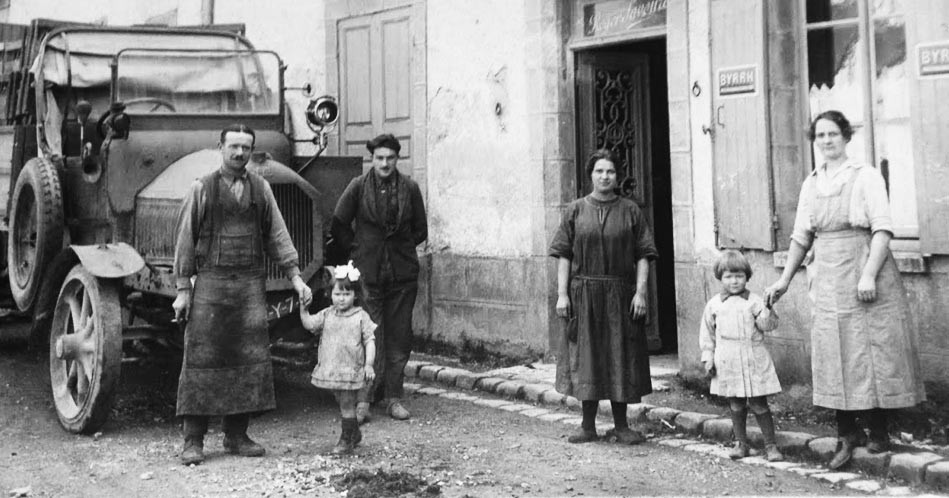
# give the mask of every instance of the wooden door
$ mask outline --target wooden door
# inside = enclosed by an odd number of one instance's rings
[[[717,242],[720,247],[773,250],[774,246],[774,228],[771,176],[767,73],[765,62],[765,3],[758,0],[711,0],[711,58],[714,81],[712,100],[712,111],[714,187]]]
[[[626,195],[636,201],[645,215],[650,226],[654,226],[650,140],[649,69],[647,56],[619,50],[597,50],[578,53],[577,62],[578,143],[577,172],[578,198],[587,195],[592,189],[591,180],[585,170],[586,161],[595,150],[603,148],[614,150],[622,164],[617,165],[619,177],[630,187]],[[649,279],[649,308],[645,322],[650,351],[661,349],[662,345],[658,327],[658,307],[656,285],[656,265],[651,264]]]
[[[340,150],[343,155],[364,157],[364,171],[371,167],[365,143],[381,133],[390,133],[398,138],[402,146],[398,168],[402,173],[411,176],[413,167],[412,116],[412,50],[411,7],[404,7],[367,15],[343,19],[338,24],[339,73],[340,103]]]

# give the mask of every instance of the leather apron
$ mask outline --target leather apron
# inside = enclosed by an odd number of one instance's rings
[[[916,333],[896,263],[889,249],[876,280],[877,299],[867,304],[857,299],[857,285],[869,255],[872,235],[869,229],[851,226],[849,212],[852,192],[858,170],[854,169],[847,182],[834,192],[820,193],[815,185],[811,223],[815,230],[815,260],[808,268],[808,273],[814,273],[811,283],[815,314],[811,336],[812,356],[813,401],[815,405],[840,410],[856,410],[910,407],[925,399],[920,370]]]
[[[176,415],[226,415],[275,409],[272,365],[269,350],[269,336],[266,318],[265,284],[266,278],[263,255],[263,236],[260,203],[264,201],[254,178],[248,178],[240,203],[226,188],[222,193],[220,171],[204,179],[208,202],[196,245],[197,276],[193,292],[193,301],[184,339],[184,359],[179,381]]]

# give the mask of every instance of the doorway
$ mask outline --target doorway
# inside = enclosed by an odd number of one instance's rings
[[[576,174],[577,196],[582,197],[591,191],[591,182],[584,172],[585,161],[596,149],[607,148],[615,151],[623,164],[618,166],[623,194],[637,202],[653,230],[659,257],[651,266],[649,283],[650,295],[646,326],[650,353],[675,353],[677,349],[676,299],[674,281],[674,265],[666,53],[665,38],[660,38],[576,52],[575,67],[577,140]]]

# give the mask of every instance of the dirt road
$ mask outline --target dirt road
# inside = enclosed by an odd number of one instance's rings
[[[413,396],[407,404],[415,416],[407,422],[394,422],[378,412],[364,428],[364,439],[355,456],[341,459],[325,456],[339,436],[339,414],[330,395],[308,386],[306,372],[279,370],[276,380],[278,410],[253,419],[250,434],[269,449],[267,456],[253,460],[223,454],[219,428],[207,438],[208,461],[200,466],[184,467],[176,460],[181,441],[174,415],[174,401],[177,372],[173,361],[160,361],[150,365],[125,365],[116,408],[99,436],[73,436],[60,429],[50,398],[46,368],[27,348],[24,339],[0,338],[0,494],[18,491],[29,496],[75,497],[94,496],[179,498],[184,497],[338,496],[348,488],[348,496],[386,496],[384,485],[396,490],[388,496],[462,496],[769,495],[860,494],[786,472],[743,464],[649,443],[636,447],[601,442],[576,446],[565,442],[571,427],[437,396]],[[351,485],[360,479],[375,478],[368,489]],[[349,472],[350,483],[339,481]],[[11,325],[4,324],[3,337]]]

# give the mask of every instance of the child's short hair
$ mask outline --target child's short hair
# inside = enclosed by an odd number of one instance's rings
[[[747,279],[750,280],[753,273],[750,264],[743,254],[736,250],[725,250],[715,263],[713,269],[716,279],[721,280],[725,271],[737,272],[741,272],[745,273]]]

